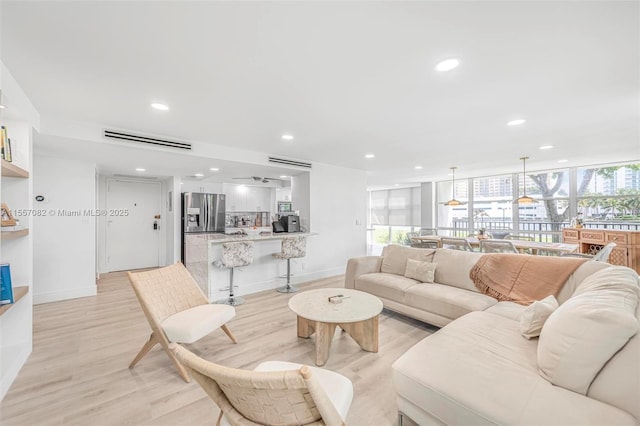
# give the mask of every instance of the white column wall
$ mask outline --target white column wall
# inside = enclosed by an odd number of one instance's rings
[[[310,231],[319,234],[308,238],[307,256],[299,260],[299,272],[311,278],[341,274],[345,272],[347,260],[352,257],[366,256],[366,175],[365,171],[314,163],[310,174],[309,203]],[[295,186],[293,186],[292,197],[294,208],[298,209]]]

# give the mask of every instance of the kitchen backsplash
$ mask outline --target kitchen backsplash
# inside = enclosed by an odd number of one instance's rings
[[[225,219],[225,226],[230,227],[238,228],[247,227],[257,227],[270,226],[269,212],[235,212],[226,214]]]

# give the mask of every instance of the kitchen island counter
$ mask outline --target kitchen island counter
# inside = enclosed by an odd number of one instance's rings
[[[254,262],[242,268],[236,268],[235,283],[238,287],[235,291],[236,295],[243,295],[278,287],[282,284],[282,277],[287,265],[272,255],[281,251],[281,239],[289,237],[297,238],[318,235],[315,233],[303,232],[283,233],[276,233],[245,235],[232,235],[217,233],[195,234],[186,234],[185,239],[185,265],[211,302],[223,299],[228,295],[229,269],[213,267],[213,262],[222,258],[222,243],[231,242],[254,241]],[[300,270],[304,268],[304,263],[303,259],[293,259],[292,266],[294,270]]]

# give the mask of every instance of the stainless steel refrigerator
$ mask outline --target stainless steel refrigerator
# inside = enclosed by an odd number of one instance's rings
[[[202,233],[225,233],[225,194],[214,194],[187,192],[182,194],[182,262],[186,263],[185,254],[185,234]]]

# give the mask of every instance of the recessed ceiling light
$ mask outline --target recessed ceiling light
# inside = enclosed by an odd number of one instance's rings
[[[0,109],[4,109],[7,108],[5,105],[0,104]]]
[[[421,170],[423,167],[420,165],[416,165],[415,168],[417,170]]]
[[[375,158],[375,155],[373,154],[365,154],[365,158],[369,159],[374,158]]]
[[[554,148],[554,146],[552,145],[544,145],[539,147],[540,150],[548,150]]]
[[[167,105],[160,103],[153,103],[152,102],[151,107],[158,110],[165,111],[169,110],[169,108]]]
[[[452,70],[459,66],[460,62],[458,59],[447,59],[440,62],[436,65],[435,69],[440,72],[444,72]]]
[[[559,162],[557,163],[565,163],[569,161],[570,160],[565,159],[561,159],[557,161]]]
[[[135,170],[139,172],[144,172],[147,170],[144,168],[136,168]]]
[[[289,177],[285,175],[280,175],[281,180],[282,179],[285,179]]]
[[[209,171],[213,171],[216,172],[220,170],[219,168],[213,167],[209,169],[211,170]]]
[[[201,173],[195,173],[194,176],[197,177],[202,177],[205,175]]]
[[[397,183],[393,185],[396,186],[396,187],[400,185]]]
[[[284,140],[290,141],[294,139],[293,135],[289,134],[283,134],[282,137],[283,141]]]
[[[516,119],[508,122],[507,123],[508,126],[517,126],[525,123],[527,121],[524,119]]]

